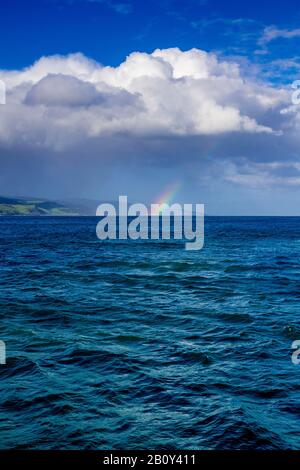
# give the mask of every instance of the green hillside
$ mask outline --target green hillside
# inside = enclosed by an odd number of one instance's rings
[[[52,201],[33,199],[27,200],[22,198],[20,199],[0,197],[0,215],[9,215],[32,216],[41,215],[39,216],[48,215],[56,216],[63,215],[79,215],[75,208],[68,207],[58,202]]]

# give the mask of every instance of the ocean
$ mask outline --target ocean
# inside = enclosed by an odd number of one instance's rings
[[[99,241],[96,236],[96,217],[0,217],[0,274],[0,339],[6,343],[7,364],[0,366],[0,444],[2,449],[233,449],[300,449],[300,367],[291,362],[291,343],[300,338],[300,218],[270,217],[205,217],[205,247],[199,251],[185,251],[183,241]]]

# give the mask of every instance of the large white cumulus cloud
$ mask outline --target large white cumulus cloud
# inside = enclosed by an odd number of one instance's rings
[[[218,60],[216,56],[197,49],[185,52],[175,49],[157,50],[150,54],[134,52],[118,67],[104,66],[79,54],[45,57],[23,71],[1,71],[0,78],[5,82],[8,93],[6,107],[1,107],[0,122],[0,140],[10,142],[23,138],[41,145],[64,147],[79,139],[117,133],[126,133],[139,136],[164,135],[170,136],[213,135],[231,132],[277,134],[282,130],[278,127],[284,118],[279,114],[288,99],[286,92],[242,78],[238,64]]]
[[[105,66],[80,54],[44,57],[25,69],[17,71],[0,71],[0,79],[5,82],[7,93],[6,105],[0,105],[0,186],[10,188],[17,179],[23,191],[30,195],[33,178],[41,187],[58,185],[57,179],[60,174],[61,185],[65,185],[66,175],[72,174],[78,186],[84,178],[86,187],[105,169],[116,168],[118,161],[130,169],[130,159],[135,169],[144,165],[163,167],[172,162],[173,167],[180,166],[201,182],[220,179],[226,184],[255,187],[286,185],[293,187],[300,185],[299,136],[300,108],[291,104],[291,93],[287,88],[276,86],[247,74],[237,63],[220,59],[215,54],[196,49],[184,52],[176,48],[155,51],[151,54],[135,52],[117,67]],[[29,184],[17,177],[25,168]]]

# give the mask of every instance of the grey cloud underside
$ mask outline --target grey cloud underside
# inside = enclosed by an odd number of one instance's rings
[[[113,92],[103,91],[98,91],[96,87],[90,83],[68,75],[58,74],[49,74],[32,86],[26,95],[24,102],[27,105],[43,105],[47,107],[89,107],[93,106],[112,107],[124,107],[138,104],[138,96],[132,94],[123,89],[117,89]]]
[[[64,56],[44,57],[25,70],[0,73],[0,77],[7,86],[7,104],[0,107],[0,159],[2,171],[0,182],[4,188],[11,186],[16,180],[26,193],[26,180],[34,179],[41,184],[65,184],[65,175],[71,176],[74,185],[91,186],[94,180],[102,178],[103,172],[107,175],[117,167],[130,169],[143,177],[150,167],[178,169],[183,174],[196,173],[204,185],[211,178],[238,185],[248,186],[281,185],[295,186],[299,184],[299,109],[291,104],[290,90],[275,87],[243,75],[239,64],[218,59],[214,54],[196,49],[185,52],[175,49],[155,50],[152,54],[133,53],[118,68],[104,66],[79,54]]]

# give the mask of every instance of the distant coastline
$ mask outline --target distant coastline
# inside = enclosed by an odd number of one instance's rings
[[[52,199],[30,197],[26,198],[21,197],[19,198],[16,197],[0,196],[0,216],[27,216],[31,217],[42,216],[48,216],[57,217],[61,216],[78,217],[96,217],[96,212],[97,208],[103,201],[99,200],[85,199],[80,199],[50,200]],[[262,219],[267,217],[276,218],[295,218],[300,217],[300,215],[287,214],[218,214],[206,213],[204,218],[216,218],[220,217],[227,218],[260,218]],[[118,202],[114,200],[104,201],[113,204],[117,209]]]
[[[97,202],[88,200],[68,201],[58,201],[39,198],[24,198],[2,197],[0,195],[0,216],[5,216],[9,215],[16,216],[86,216],[95,215],[97,206]]]

